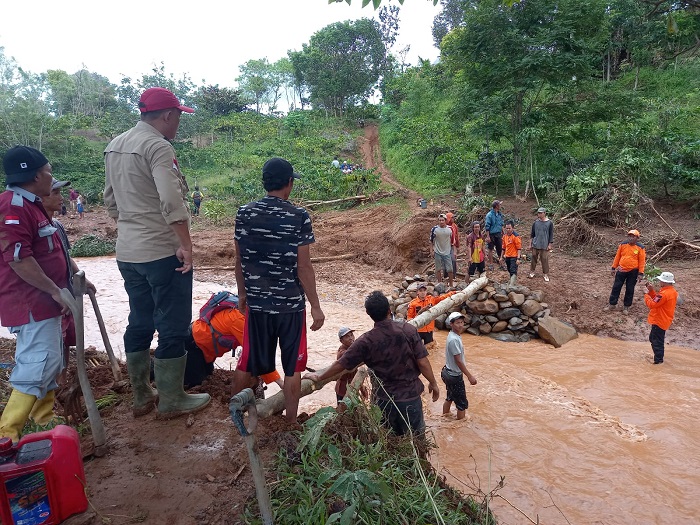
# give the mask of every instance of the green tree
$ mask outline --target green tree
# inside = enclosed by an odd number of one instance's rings
[[[312,35],[309,43],[302,46],[302,51],[289,53],[297,76],[309,90],[311,102],[316,106],[330,111],[335,115],[342,115],[346,107],[368,96],[380,75],[385,53],[385,46],[377,23],[367,18],[354,21],[339,22],[329,25]]]
[[[239,66],[240,76],[236,79],[243,94],[251,99],[255,106],[256,112],[261,113],[262,105],[266,102],[268,93],[270,89],[270,80],[271,66],[266,58],[256,60],[252,59]]]
[[[202,110],[213,116],[224,116],[232,113],[244,111],[246,105],[241,92],[242,91],[229,88],[221,88],[217,85],[209,85],[200,87],[194,96],[194,100],[198,110]]]
[[[539,0],[517,3],[510,7],[503,5],[497,0],[484,0],[465,12],[465,25],[449,33],[442,41],[442,55],[449,72],[454,76],[461,95],[459,105],[462,116],[475,116],[483,122],[484,130],[495,139],[505,138],[512,146],[513,190],[519,192],[524,149],[529,149],[528,141],[537,136],[532,130],[526,133],[522,130],[538,125],[538,111],[543,105],[560,101],[561,91],[574,91],[578,81],[589,78],[596,72],[602,56],[606,37],[605,3],[595,0],[584,5],[574,0]]]

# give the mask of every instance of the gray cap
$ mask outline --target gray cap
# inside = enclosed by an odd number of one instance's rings
[[[71,184],[70,181],[60,181],[53,177],[52,182],[52,190],[58,189],[62,188]]]
[[[540,207],[539,209],[538,207],[537,213],[546,213],[546,209],[544,207]]]
[[[343,337],[349,333],[354,332],[354,330],[349,328],[350,327],[341,327],[338,332],[338,335],[339,339]]]

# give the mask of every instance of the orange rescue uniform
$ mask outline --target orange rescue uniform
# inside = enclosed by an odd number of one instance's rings
[[[650,310],[647,320],[649,324],[657,326],[663,330],[668,330],[672,323],[674,317],[678,294],[677,290],[672,286],[664,286],[657,292],[651,292],[648,290],[644,297],[645,303]]]
[[[217,312],[211,319],[211,324],[213,328],[223,335],[235,337],[239,345],[242,344],[245,320],[245,316],[238,309],[232,308]],[[198,319],[192,323],[192,335],[195,342],[202,352],[206,362],[210,363],[227,350],[218,345],[219,355],[215,350],[210,327],[205,321]],[[280,378],[279,372],[275,371],[260,376],[266,384],[270,384]]]
[[[645,267],[646,255],[644,246],[638,244],[632,245],[626,242],[619,245],[612,267],[614,269],[620,268],[624,272],[628,272],[638,268],[640,274],[644,273]]]
[[[505,234],[503,236],[502,245],[504,252],[504,257],[518,257],[518,252],[522,247],[522,242],[520,237],[514,234],[509,235]]]
[[[431,307],[437,304],[443,300],[455,294],[455,290],[438,296],[435,296],[428,294],[425,299],[421,300],[418,296],[410,302],[407,313],[408,320],[415,318],[420,310],[425,307]],[[417,329],[420,333],[433,332],[435,327],[434,320],[423,327]]]

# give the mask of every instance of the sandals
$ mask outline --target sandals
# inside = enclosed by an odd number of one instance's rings
[[[546,282],[550,282],[550,277],[549,279],[548,275],[544,275],[544,281]]]
[[[534,272],[530,272],[532,273],[529,273],[528,278],[533,278],[535,277],[535,273]]]

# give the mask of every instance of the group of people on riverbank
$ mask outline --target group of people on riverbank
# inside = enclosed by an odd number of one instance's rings
[[[515,230],[514,220],[505,221],[501,209],[502,201],[494,200],[490,211],[485,215],[483,229],[480,221],[473,221],[469,226],[465,241],[467,258],[469,262],[468,274],[471,279],[476,278],[487,270],[492,271],[496,263],[501,270],[508,271],[511,285],[516,285],[518,270],[523,252],[523,242],[521,237]],[[457,273],[457,263],[460,244],[460,233],[452,212],[438,215],[438,224],[430,230],[430,249],[434,259],[437,282],[445,278],[450,288]],[[547,216],[546,209],[542,207],[537,210],[537,217],[531,227],[527,250],[531,252],[531,260],[529,278],[534,278],[538,261],[541,261],[544,281],[549,283],[549,257],[554,241],[554,224]]]
[[[175,139],[182,113],[194,113],[165,88],[149,88],[139,98],[140,121],[105,147],[105,206],[118,227],[116,258],[131,308],[123,341],[132,390],[134,417],[140,417],[156,409],[157,418],[170,418],[197,412],[210,404],[209,394],[188,394],[184,388],[187,357],[186,345],[192,310],[193,261],[187,184],[179,168],[171,140]],[[2,159],[8,187],[0,196],[0,279],[4,287],[0,300],[0,320],[16,337],[16,364],[9,379],[13,390],[0,419],[0,435],[17,440],[28,418],[42,425],[53,418],[54,391],[66,361],[63,341],[69,306],[60,290],[71,289],[71,275],[77,268],[70,260],[66,240],[51,216],[51,194],[67,184],[53,178],[51,164],[41,152],[25,145],[10,149]],[[308,300],[313,331],[323,328],[326,319],[319,301],[309,247],[315,240],[309,212],[289,202],[295,181],[301,177],[287,160],[275,156],[263,164],[261,176],[266,196],[239,208],[235,224],[235,273],[238,286],[238,309],[243,316],[242,350],[234,376],[234,393],[255,385],[258,377],[275,372],[276,347],[280,346],[287,422],[296,426],[301,380],[307,363],[306,310]],[[421,397],[424,377],[435,402],[441,393],[427,357],[426,340],[412,324],[393,322],[387,297],[375,290],[365,299],[365,311],[374,322],[374,328],[351,342],[333,365],[323,373],[306,375],[312,381],[323,380],[366,363],[377,379],[376,401],[382,410],[384,422],[397,434],[424,429]],[[463,316],[452,314],[449,319],[454,335],[448,339],[444,380],[448,394],[443,409],[447,414],[453,401],[462,417],[467,404],[457,377],[465,375],[472,385],[477,381],[467,370],[461,336]],[[665,271],[658,279],[664,284],[658,292],[650,286],[645,299],[649,307],[655,362],[663,362],[663,337],[673,317],[676,299],[673,275]],[[483,255],[486,242],[491,262],[496,249],[499,264],[520,254],[512,224],[503,225],[499,201],[495,201],[485,221],[482,243],[470,243],[470,257]],[[431,235],[437,265],[452,284],[459,240],[453,216],[444,215]],[[549,250],[553,241],[552,228],[532,227],[530,248]],[[150,345],[156,330],[159,336],[153,365],[157,390],[152,389]],[[535,245],[536,239],[550,228],[545,249]],[[627,249],[616,264],[624,271],[630,254]],[[543,208],[536,220],[548,222]]]

